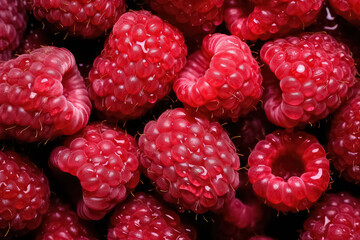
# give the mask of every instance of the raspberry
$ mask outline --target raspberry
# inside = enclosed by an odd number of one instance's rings
[[[20,54],[19,55],[24,53],[28,53],[38,48],[42,48],[40,47],[45,46],[51,45],[51,40],[50,38],[42,28],[42,26],[38,23],[29,23],[28,26],[28,30],[27,30],[19,48],[17,49],[16,53]]]
[[[117,128],[113,128],[102,123],[92,123],[77,134],[67,139],[64,145],[54,149],[51,154],[50,161],[53,166],[78,178],[82,187],[82,198],[78,203],[78,215],[84,219],[98,220],[102,218],[118,203],[123,201],[131,190],[135,188],[139,181],[140,173],[138,169],[139,165],[137,154],[138,147],[133,137],[125,133]]]
[[[111,29],[117,20],[125,11],[126,5],[124,0],[89,0],[91,1],[84,0],[57,1],[49,0],[29,0],[28,7],[32,9],[35,17],[41,21],[45,20],[53,26],[60,30],[65,30],[68,34],[85,38],[95,38],[105,34],[110,29]]]
[[[315,137],[304,132],[288,132],[284,130],[278,130],[266,136],[265,140],[260,141],[255,147],[249,157],[248,162],[250,167],[248,173],[250,181],[256,194],[265,199],[266,203],[270,206],[280,211],[299,211],[311,207],[328,187],[330,177],[329,172],[329,162],[326,157],[326,153]]]
[[[351,23],[355,25],[360,26],[360,5],[358,1],[359,0],[328,0],[335,11],[335,12],[344,18]]]
[[[80,222],[78,217],[75,212],[71,211],[68,206],[63,204],[57,199],[50,205],[49,210],[45,216],[42,224],[38,231],[35,239],[38,240],[89,240],[94,239],[84,225]]]
[[[77,132],[87,124],[90,113],[91,105],[84,81],[77,68],[74,57],[67,49],[52,47],[44,47],[5,62],[0,62],[0,135],[7,135],[24,141],[31,142],[44,140],[48,140],[60,135],[71,135]]]
[[[180,29],[184,34],[184,35],[193,37],[196,36],[204,36],[209,33],[213,33],[215,30],[215,28],[223,22],[223,15],[224,7],[223,9],[224,0],[156,0],[145,0],[145,2],[148,2],[152,10],[158,13],[162,18],[168,20],[172,24]]]
[[[194,230],[182,224],[179,215],[173,211],[166,208],[167,207],[150,195],[143,193],[138,193],[126,203],[116,208],[114,213],[111,218],[111,227],[108,232],[108,240],[136,239],[153,240],[159,239],[176,240],[187,240],[196,239],[196,234]]]
[[[317,15],[321,11],[323,0],[247,0],[243,1],[233,0],[225,0],[225,6],[224,19],[228,29],[233,34],[245,40],[250,40],[254,41],[258,39],[266,40],[283,36],[295,30],[300,30],[316,21]]]
[[[137,118],[144,114],[147,110],[153,107],[157,100],[162,98],[168,94],[171,89],[172,84],[177,74],[185,64],[186,60],[187,50],[183,37],[177,29],[157,17],[146,11],[139,11],[137,12],[129,12],[122,15],[115,25],[112,32],[109,37],[102,53],[94,62],[93,67],[89,75],[89,79],[91,83],[90,90],[90,96],[94,102],[96,108],[109,116],[122,120]]]
[[[354,182],[358,183],[360,180],[360,114],[360,96],[355,96],[346,103],[334,116],[329,136],[329,142],[328,149],[334,158],[332,162],[337,170],[341,172],[341,176],[350,182]]]
[[[20,42],[26,28],[26,11],[21,0],[0,0],[0,61],[4,61],[9,60],[12,56],[12,52],[17,49],[20,44]]]
[[[359,222],[360,222],[360,201],[347,193],[339,193],[337,194],[327,194],[321,203],[313,209],[310,217],[305,221],[304,226],[305,231],[301,236],[301,240],[310,240],[319,239],[334,240],[343,239],[354,240],[360,238]]]
[[[1,183],[0,190],[0,229],[7,229],[9,228],[16,231],[25,229],[32,230],[38,227],[41,223],[43,216],[47,211],[49,206],[49,201],[50,191],[48,181],[44,174],[31,162],[25,157],[23,157],[16,153],[11,151],[0,152],[0,179]]]
[[[222,34],[215,34],[204,37],[202,50],[196,52],[189,56],[187,64],[181,72],[173,87],[179,100],[189,106],[207,114],[215,118],[231,118],[235,123],[239,117],[244,115],[254,108],[262,95],[262,78],[259,66],[251,54],[250,48],[236,36],[229,36]]]
[[[354,63],[349,50],[344,44],[338,43],[332,36],[322,33],[306,34],[297,37],[289,37],[266,43],[261,50],[261,58],[266,65],[263,69],[264,83],[265,88],[264,95],[264,109],[269,120],[275,124],[282,127],[289,128],[314,122],[324,118],[339,107],[347,94],[348,88],[354,85],[356,70]]]

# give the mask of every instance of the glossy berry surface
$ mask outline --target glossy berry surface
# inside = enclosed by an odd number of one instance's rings
[[[137,156],[138,147],[133,137],[119,129],[110,127],[102,123],[93,123],[86,127],[79,133],[67,139],[64,145],[56,148],[52,151],[50,159],[51,164],[64,172],[71,174],[79,179],[82,189],[82,199],[78,202],[77,211],[79,216],[84,219],[98,220],[104,217],[117,203],[121,202],[127,197],[128,193],[134,189],[139,181],[139,162]]]
[[[239,184],[239,177],[237,169],[241,166],[234,146],[229,137],[218,122],[211,122],[205,117],[201,115],[191,115],[185,110],[181,108],[171,110],[167,110],[161,115],[157,121],[151,121],[146,124],[143,134],[139,137],[139,145],[141,152],[141,163],[145,170],[145,173],[151,180],[166,201],[177,205],[181,211],[188,209],[198,213],[204,213],[210,210],[215,211],[221,211],[225,203],[234,199],[235,191]]]
[[[329,161],[326,157],[326,152],[314,136],[303,132],[288,132],[285,130],[277,130],[271,134],[267,135],[265,140],[258,142],[248,159],[249,169],[248,171],[249,179],[256,194],[265,200],[266,204],[280,211],[291,211],[295,212],[309,208],[318,200],[321,195],[328,187],[330,178],[329,169]]]
[[[125,11],[126,4],[124,0],[70,0],[64,1],[42,0],[29,0],[27,4],[29,8],[33,11],[34,16],[40,21],[48,22],[57,29],[65,31],[71,35],[86,38],[95,38],[105,34],[105,33],[111,29],[117,20]]]
[[[318,206],[314,207],[309,218],[308,218],[304,224],[304,231],[300,238],[303,240],[320,240],[324,239],[329,240],[338,240],[343,239],[354,240],[360,238],[360,201],[347,193],[338,193],[336,194],[327,194],[324,199],[320,202]]]
[[[38,230],[36,235],[35,240],[96,240],[91,235],[87,228],[79,221],[79,219],[75,212],[71,211],[68,206],[62,203],[57,199],[52,201],[50,207],[48,211],[44,217],[42,224]]]
[[[349,88],[354,85],[356,70],[353,59],[349,50],[345,45],[337,42],[334,38],[327,34],[323,33],[318,33],[314,34],[304,34],[299,37],[289,37],[268,42],[261,48],[261,59],[266,65],[263,69],[264,85],[265,89],[264,94],[264,108],[267,116],[270,121],[275,124],[282,127],[289,128],[315,122],[326,117],[340,106],[347,94]]]
[[[266,40],[283,36],[290,33],[295,30],[300,30],[316,21],[318,15],[322,8],[323,0],[241,0],[225,0],[225,6],[224,19],[229,30],[233,34],[245,40],[250,40],[254,41],[258,39]]]
[[[328,148],[333,158],[332,162],[337,170],[341,173],[341,177],[345,178],[347,181],[359,183],[360,177],[360,96],[355,96],[343,105],[341,109],[337,112],[335,114],[330,132]]]
[[[42,172],[31,162],[25,157],[23,157],[16,153],[11,151],[0,152],[0,179],[1,183],[0,190],[0,229],[6,229],[10,228],[12,231],[16,231],[25,229],[32,230],[37,228],[41,223],[43,216],[47,211],[49,206],[49,200],[50,192],[48,180]]]
[[[22,0],[0,0],[0,61],[4,61],[10,59],[12,56],[12,52],[20,45],[22,36],[26,28],[26,22],[27,18],[26,15],[26,11]]]
[[[233,121],[237,121],[239,117],[244,115],[254,109],[262,94],[262,78],[260,68],[258,64],[252,55],[250,49],[246,43],[241,41],[238,37],[221,34],[213,34],[204,38],[201,51],[197,51],[188,57],[188,62],[175,81],[173,88],[179,100],[188,106],[207,115],[212,118],[232,119]]]
[[[140,239],[153,240],[161,239],[174,240],[196,240],[196,234],[194,230],[182,224],[179,215],[175,212],[171,210],[150,195],[143,193],[139,193],[130,198],[128,202],[117,207],[111,218],[111,226],[108,232],[107,239],[110,240]]]
[[[335,12],[344,18],[351,23],[355,25],[360,26],[360,5],[358,1],[356,0],[329,0],[329,1]]]
[[[91,103],[89,99],[84,80],[81,76],[77,68],[74,57],[71,52],[64,48],[50,47],[44,47],[5,62],[0,62],[0,133],[1,137],[8,136],[29,142],[48,140],[60,135],[71,135],[77,132],[87,124],[89,118],[91,107]]]
[[[135,12],[129,12],[122,15],[115,25],[106,43],[101,55],[97,57],[93,64],[93,68],[88,76],[91,83],[89,91],[95,107],[106,115],[121,120],[137,118],[153,107],[157,100],[166,96],[171,89],[172,84],[177,74],[183,67],[186,61],[187,49],[182,34],[174,27],[147,11],[139,11]]]
[[[161,17],[180,29],[186,36],[204,36],[208,33],[211,33],[215,31],[215,28],[223,22],[223,15],[224,7],[223,9],[224,0],[144,0],[150,5],[151,9],[155,11]]]

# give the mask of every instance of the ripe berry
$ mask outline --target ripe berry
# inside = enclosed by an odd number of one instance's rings
[[[52,151],[50,159],[52,165],[78,178],[82,187],[82,198],[78,203],[78,207],[77,211],[79,216],[84,219],[98,220],[104,217],[117,203],[121,202],[127,197],[128,193],[134,189],[139,181],[140,173],[138,169],[139,165],[137,154],[137,145],[133,137],[116,128],[112,128],[102,123],[93,123],[86,127],[79,133],[67,139],[64,145],[56,148]]]
[[[195,109],[215,118],[230,118],[234,121],[237,121],[239,117],[247,114],[250,110],[254,109],[262,94],[262,78],[259,66],[257,62],[252,55],[250,49],[246,43],[241,41],[238,37],[221,34],[213,34],[204,38],[201,51],[198,51],[189,56],[187,64],[180,73],[178,78],[175,82],[173,88],[179,100],[190,107]]]
[[[137,12],[129,12],[122,15],[115,25],[100,56],[98,56],[94,62],[93,67],[89,75],[90,84],[90,96],[93,101],[96,108],[104,113],[108,116],[123,120],[140,117],[149,109],[153,107],[157,100],[166,96],[171,89],[172,84],[177,74],[185,64],[186,60],[187,49],[182,34],[175,28],[149,12],[145,11],[139,11]]]
[[[42,0],[28,0],[28,7],[33,11],[34,16],[40,21],[44,21],[45,20],[57,29],[67,31],[68,34],[85,38],[95,38],[105,34],[110,29],[111,29],[120,16],[120,15],[124,13],[126,5],[124,0],[76,0],[64,1]]]
[[[224,17],[227,27],[231,33],[245,40],[250,40],[254,41],[258,39],[265,40],[283,36],[295,30],[300,30],[316,21],[317,16],[321,9],[323,0],[244,0],[226,0]]]
[[[25,157],[23,157],[14,152],[9,151],[5,152],[0,152],[0,179],[1,183],[0,190],[0,229],[7,229],[9,228],[16,231],[25,229],[32,230],[38,227],[41,223],[43,216],[47,211],[49,206],[49,201],[50,191],[48,181],[44,174],[31,162]]]
[[[319,205],[312,209],[311,215],[304,224],[304,228],[305,232],[301,235],[301,240],[313,240],[317,239],[336,240],[346,239],[351,240],[360,239],[360,233],[359,225],[360,219],[360,201],[347,193],[339,193],[337,194],[327,194]]]
[[[156,0],[145,0],[145,2],[148,2],[152,10],[154,10],[161,17],[180,29],[184,34],[184,35],[193,37],[196,36],[205,36],[206,34],[214,32],[216,27],[223,22],[223,15],[224,7],[223,9],[224,0]]]
[[[51,203],[49,210],[45,216],[43,222],[41,226],[37,231],[35,240],[90,240],[94,239],[84,225],[80,222],[78,217],[75,212],[71,211],[68,206],[63,204],[57,199]]]
[[[27,20],[25,7],[23,5],[23,0],[0,0],[0,61],[5,61],[11,59],[13,51],[17,49],[20,44],[22,36],[26,28],[26,20]]]
[[[289,128],[315,122],[326,117],[340,106],[346,95],[350,87],[354,85],[356,70],[353,59],[349,50],[344,44],[338,43],[332,36],[322,33],[306,34],[297,37],[289,37],[266,43],[261,50],[261,59],[267,66],[263,68],[264,84],[264,109],[269,120],[275,124],[282,127]]]
[[[77,68],[74,57],[67,49],[54,47],[44,47],[5,62],[0,62],[0,134],[2,137],[6,135],[25,141],[30,142],[46,140],[62,135],[71,135],[77,132],[87,124],[90,113],[91,105],[84,81]]]
[[[248,159],[248,163],[250,167],[248,173],[250,181],[256,194],[265,199],[266,204],[280,211],[299,211],[311,207],[328,187],[330,177],[329,172],[329,162],[326,157],[326,153],[315,137],[304,132],[288,132],[284,130],[278,130],[266,136],[265,140],[258,142]]]
[[[111,226],[108,232],[108,240],[136,239],[151,240],[163,239],[170,240],[187,240],[196,239],[196,233],[193,229],[186,226],[181,223],[181,220],[178,214],[171,210],[150,195],[143,193],[138,193],[126,203],[117,207],[111,218]]]
[[[356,96],[351,99],[335,114],[329,136],[329,143],[328,148],[333,157],[334,157],[332,162],[337,170],[341,172],[341,177],[345,178],[347,181],[359,183],[360,177],[360,96]]]
[[[336,13],[340,15],[344,18],[351,23],[355,25],[360,26],[360,5],[358,1],[359,0],[329,0],[329,1]]]

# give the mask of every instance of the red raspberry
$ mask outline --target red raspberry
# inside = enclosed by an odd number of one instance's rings
[[[269,120],[275,124],[284,127],[289,128],[323,119],[340,106],[348,91],[348,88],[354,85],[356,70],[350,51],[344,44],[338,43],[332,36],[322,33],[306,34],[297,37],[289,37],[266,43],[261,50],[261,58],[267,65],[263,69],[264,83],[265,89],[264,93],[265,111]]]
[[[145,113],[148,109],[152,108],[157,100],[162,98],[168,94],[171,89],[172,84],[177,74],[185,64],[186,60],[187,50],[183,37],[177,29],[157,17],[146,11],[140,11],[136,12],[130,12],[123,14],[114,26],[113,30],[108,39],[102,54],[96,58],[89,76],[91,84],[90,89],[90,96],[94,102],[97,109],[103,112],[107,115],[123,120],[137,118]]]
[[[178,214],[171,210],[150,195],[143,193],[138,193],[126,203],[116,208],[114,213],[111,218],[111,226],[108,233],[108,240],[136,239],[151,240],[163,239],[170,240],[187,240],[196,239],[196,233],[193,229],[186,226],[181,223],[181,220]]]
[[[304,226],[305,231],[301,236],[301,240],[315,240],[319,239],[334,240],[346,240],[344,239],[353,240],[360,239],[360,201],[347,193],[340,193],[338,194],[328,194],[320,204],[313,209],[310,217],[305,221]]]
[[[59,200],[56,200],[51,203],[48,213],[45,216],[42,224],[38,231],[35,239],[38,240],[89,240],[94,239],[84,225],[80,222],[78,217],[75,212],[71,211],[67,205],[62,204]]]
[[[189,56],[188,61],[185,67],[181,72],[173,87],[179,100],[189,106],[216,118],[230,118],[234,121],[237,121],[239,117],[247,114],[257,103],[262,95],[262,78],[259,66],[257,62],[253,57],[250,49],[246,43],[241,41],[238,37],[221,34],[215,34],[204,37],[202,50],[196,52]]]
[[[172,24],[179,28],[184,34],[184,35],[193,37],[196,36],[204,36],[209,33],[213,33],[215,30],[215,28],[223,22],[223,15],[224,7],[223,9],[224,0],[145,0],[145,2],[148,2],[152,10],[158,13],[162,18],[168,20]]]
[[[38,0],[29,0],[28,4],[28,8],[31,8],[36,18],[41,21],[45,20],[57,29],[66,31],[71,35],[76,36],[80,36],[84,38],[95,38],[105,34],[110,29],[111,29],[120,16],[125,12],[126,5],[124,0],[72,0],[68,1]]]
[[[328,147],[329,151],[334,157],[332,162],[337,170],[341,172],[341,176],[350,182],[354,182],[358,183],[360,180],[360,114],[360,96],[356,96],[351,99],[335,114],[333,119],[329,137],[329,143]]]
[[[90,115],[91,105],[84,81],[77,68],[74,57],[67,49],[52,47],[46,47],[37,49],[30,53],[21,55],[15,59],[0,63],[0,134],[10,136],[28,142],[47,140],[60,135],[71,135],[77,132],[87,124]]]
[[[244,0],[225,0],[225,8],[224,19],[230,32],[242,39],[254,41],[258,39],[265,40],[278,37],[283,36],[297,29],[303,29],[316,21],[317,16],[321,9],[324,0]]]
[[[329,162],[326,157],[326,153],[315,137],[304,132],[288,132],[284,130],[278,130],[266,136],[265,140],[260,141],[255,147],[249,157],[248,162],[250,167],[248,173],[250,181],[256,194],[265,199],[266,203],[270,206],[280,211],[299,211],[311,207],[328,187],[330,177],[329,172]]]
[[[12,52],[17,49],[20,44],[21,39],[24,32],[26,28],[26,11],[22,0],[0,0],[0,61],[6,61],[12,57]]]
[[[133,137],[116,128],[112,128],[101,123],[92,123],[77,134],[67,139],[64,145],[56,148],[52,151],[50,159],[52,165],[78,178],[82,187],[82,198],[78,203],[78,213],[81,218],[95,220],[101,219],[118,203],[123,201],[131,190],[135,188],[139,181],[140,173],[138,169],[139,163],[137,156],[138,147]]]
[[[25,229],[32,230],[38,227],[41,223],[43,216],[47,211],[49,206],[49,201],[50,191],[48,181],[44,174],[31,162],[26,157],[22,157],[14,152],[9,151],[5,152],[0,152],[0,179],[1,183],[0,190],[0,229],[5,229],[9,228],[16,231]]]
[[[24,53],[28,53],[34,50],[43,46],[53,45],[52,44],[52,42],[49,36],[42,28],[42,25],[39,23],[29,23],[28,26],[27,30],[19,48],[17,49],[16,53],[20,54],[19,55]]]
[[[358,0],[329,0],[329,1],[336,13],[340,15],[344,18],[351,23],[355,25],[360,26],[360,5]]]

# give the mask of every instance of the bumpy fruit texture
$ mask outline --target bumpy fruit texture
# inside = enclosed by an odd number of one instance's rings
[[[79,179],[82,189],[82,198],[78,203],[77,211],[79,216],[84,219],[98,220],[104,217],[117,203],[121,202],[127,197],[128,193],[134,189],[138,183],[140,178],[139,163],[137,156],[138,147],[134,138],[128,134],[119,129],[110,127],[101,123],[92,123],[76,135],[69,138],[63,146],[55,148],[51,154],[50,161],[52,165],[67,173],[71,174]]]
[[[57,199],[52,201],[50,207],[48,211],[44,217],[43,222],[41,226],[37,231],[35,239],[38,240],[96,240],[91,235],[87,228],[79,221],[79,219],[75,212],[71,211],[68,206],[63,204]]]
[[[49,205],[49,200],[50,192],[48,180],[42,172],[32,163],[26,158],[14,152],[8,151],[6,152],[0,152],[0,179],[1,183],[0,190],[0,229],[9,229],[16,231],[25,229],[32,230],[38,227],[42,223],[43,215],[47,212]]]
[[[124,240],[128,239],[149,240],[167,239],[168,240],[196,240],[196,232],[191,228],[182,224],[178,214],[168,208],[150,195],[143,193],[138,193],[126,203],[116,208],[116,209],[111,218],[111,225],[107,236],[108,240]]]
[[[310,217],[304,222],[304,232],[301,236],[301,240],[319,240],[323,239],[330,240],[343,240],[341,239],[355,240],[360,238],[360,204],[359,200],[346,193],[340,193],[336,194],[327,194],[323,200],[317,206],[312,209]]]
[[[144,114],[148,110],[153,107],[157,100],[166,96],[171,89],[174,80],[177,74],[183,67],[186,61],[187,49],[182,34],[174,27],[157,17],[146,11],[139,11],[137,12],[129,12],[122,15],[115,25],[106,43],[101,55],[97,57],[93,64],[93,68],[89,74],[90,86],[90,96],[93,101],[96,108],[104,113],[108,116],[123,120],[137,118]]]
[[[311,207],[328,187],[330,177],[329,172],[329,162],[326,157],[326,153],[315,137],[304,132],[288,132],[285,130],[277,130],[258,143],[250,155],[248,161],[250,167],[248,173],[250,181],[256,194],[263,198],[268,205],[280,211],[291,211],[296,212]]]
[[[240,163],[234,146],[229,137],[218,122],[211,122],[205,117],[201,115],[192,115],[181,107],[173,110],[168,110],[161,115],[157,121],[151,121],[145,125],[144,133],[139,137],[139,145],[141,152],[140,160],[146,174],[151,180],[166,201],[176,204],[181,211],[189,209],[197,213],[204,213],[210,210],[215,211],[221,211],[226,203],[234,199],[235,191],[239,184],[239,175],[237,171],[240,167]]]
[[[330,132],[328,150],[332,154],[333,160],[332,162],[337,170],[341,172],[341,177],[342,177],[351,182],[360,182],[360,96],[356,96],[343,105],[341,109],[335,114]]]
[[[126,5],[124,0],[91,0],[89,1],[79,0],[61,1],[45,0],[29,0],[26,7],[29,8],[33,11],[34,16],[40,21],[46,21],[56,28],[65,31],[71,35],[86,38],[95,38],[105,34],[105,33],[111,29],[120,16],[120,15],[124,13]]]
[[[8,60],[12,57],[12,53],[20,44],[20,42],[26,28],[26,11],[22,0],[0,0],[0,61],[4,61]]]
[[[151,9],[155,11],[161,17],[180,29],[185,35],[190,37],[199,36],[204,36],[209,33],[213,33],[215,30],[215,28],[223,22],[223,15],[224,7],[223,9],[224,0],[144,0],[150,5]]]
[[[275,124],[282,127],[289,128],[308,123],[312,123],[325,118],[339,107],[346,96],[349,88],[354,85],[356,72],[354,61],[348,48],[343,44],[337,42],[334,38],[327,34],[323,33],[318,33],[314,34],[305,34],[298,37],[289,37],[266,43],[261,50],[261,59],[266,65],[263,69],[264,85],[265,89],[264,94],[264,109],[269,120]]]
[[[27,30],[19,47],[16,52],[18,54],[28,53],[34,50],[43,46],[48,46],[52,45],[52,43],[51,39],[44,29],[43,29],[41,24],[37,23],[29,23],[27,29]]]
[[[0,133],[1,137],[8,136],[25,141],[30,142],[48,140],[61,135],[72,135],[84,127],[88,121],[91,109],[91,104],[85,84],[84,80],[81,76],[77,68],[74,57],[67,49],[54,47],[44,47],[5,62],[0,62]]]
[[[241,41],[238,37],[221,34],[213,34],[204,38],[201,51],[198,51],[189,56],[188,61],[186,65],[175,82],[173,88],[179,100],[188,106],[207,115],[211,118],[231,119],[236,122],[240,116],[246,115],[249,111],[254,109],[262,94],[262,78],[260,68],[257,62],[252,55],[250,49],[246,43]]]
[[[337,14],[338,14],[354,25],[360,26],[360,5],[358,0],[329,0],[330,3]]]
[[[323,0],[239,0],[225,0],[225,6],[224,19],[229,30],[233,34],[245,40],[250,40],[254,41],[258,39],[266,40],[283,36],[295,30],[301,30],[315,22],[318,14],[321,11]]]

